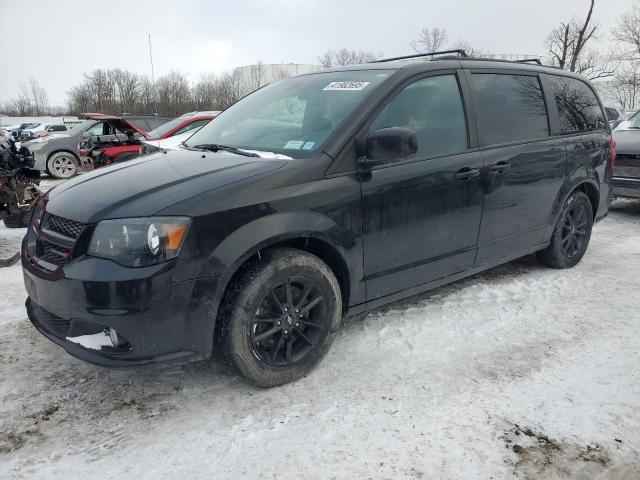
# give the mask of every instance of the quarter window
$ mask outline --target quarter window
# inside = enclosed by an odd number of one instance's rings
[[[458,84],[455,75],[443,75],[421,79],[407,86],[386,105],[371,125],[370,131],[390,127],[402,127],[415,129],[418,147],[417,157],[422,158],[455,154],[464,151],[468,148],[468,140],[465,115]]]
[[[472,81],[473,91],[475,102],[479,136],[483,145],[492,145],[543,138],[549,136],[547,113],[543,95],[538,76],[502,74],[472,74]]]
[[[605,108],[606,113],[609,120],[617,120],[619,116],[618,112],[615,109],[611,108]]]
[[[562,133],[575,133],[603,129],[605,124],[604,117],[601,107],[595,95],[589,86],[583,82],[577,79],[554,76],[552,79],[552,85],[560,119],[560,124]]]

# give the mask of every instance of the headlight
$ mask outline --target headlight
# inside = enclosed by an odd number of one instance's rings
[[[181,247],[191,220],[185,217],[154,217],[150,218],[138,218],[105,220],[98,223],[93,233],[88,251],[88,255],[112,260],[122,265],[132,267],[141,267],[163,262],[177,257]]]

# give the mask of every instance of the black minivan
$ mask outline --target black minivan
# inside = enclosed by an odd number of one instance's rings
[[[384,61],[309,74],[278,81],[247,96],[188,139],[179,150],[160,152],[75,178],[51,190],[36,206],[23,244],[22,257],[29,319],[40,332],[75,356],[105,366],[122,366],[177,359],[206,359],[219,347],[245,378],[260,386],[274,386],[300,378],[312,369],[327,352],[343,318],[451,282],[534,252],[546,266],[563,269],[576,265],[586,252],[593,222],[608,213],[615,147],[602,105],[592,86],[580,76],[535,64],[448,57],[428,61],[417,59]]]

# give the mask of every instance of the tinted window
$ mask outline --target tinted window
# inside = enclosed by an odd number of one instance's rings
[[[552,80],[553,89],[560,119],[562,133],[571,133],[588,131],[602,129],[605,125],[603,113],[595,95],[589,86],[580,80],[555,76]]]
[[[472,74],[472,81],[479,135],[483,145],[490,145],[541,138],[549,135],[545,103],[539,80],[536,76],[501,74]]]
[[[617,111],[615,109],[611,108],[605,108],[606,113],[609,119],[610,120],[614,120],[618,119],[619,115]]]
[[[457,81],[455,75],[443,75],[419,80],[406,87],[388,103],[371,125],[370,131],[390,127],[403,127],[415,130],[418,144],[417,156],[422,157],[440,156],[462,152],[468,148],[466,122],[464,110]]]

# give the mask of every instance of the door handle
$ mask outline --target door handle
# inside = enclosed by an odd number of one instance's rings
[[[465,181],[479,176],[481,174],[480,173],[479,169],[471,169],[467,167],[460,169],[455,175],[455,176],[458,180]]]
[[[510,168],[510,164],[506,162],[500,162],[490,167],[490,172],[493,173],[501,174],[503,173]]]

